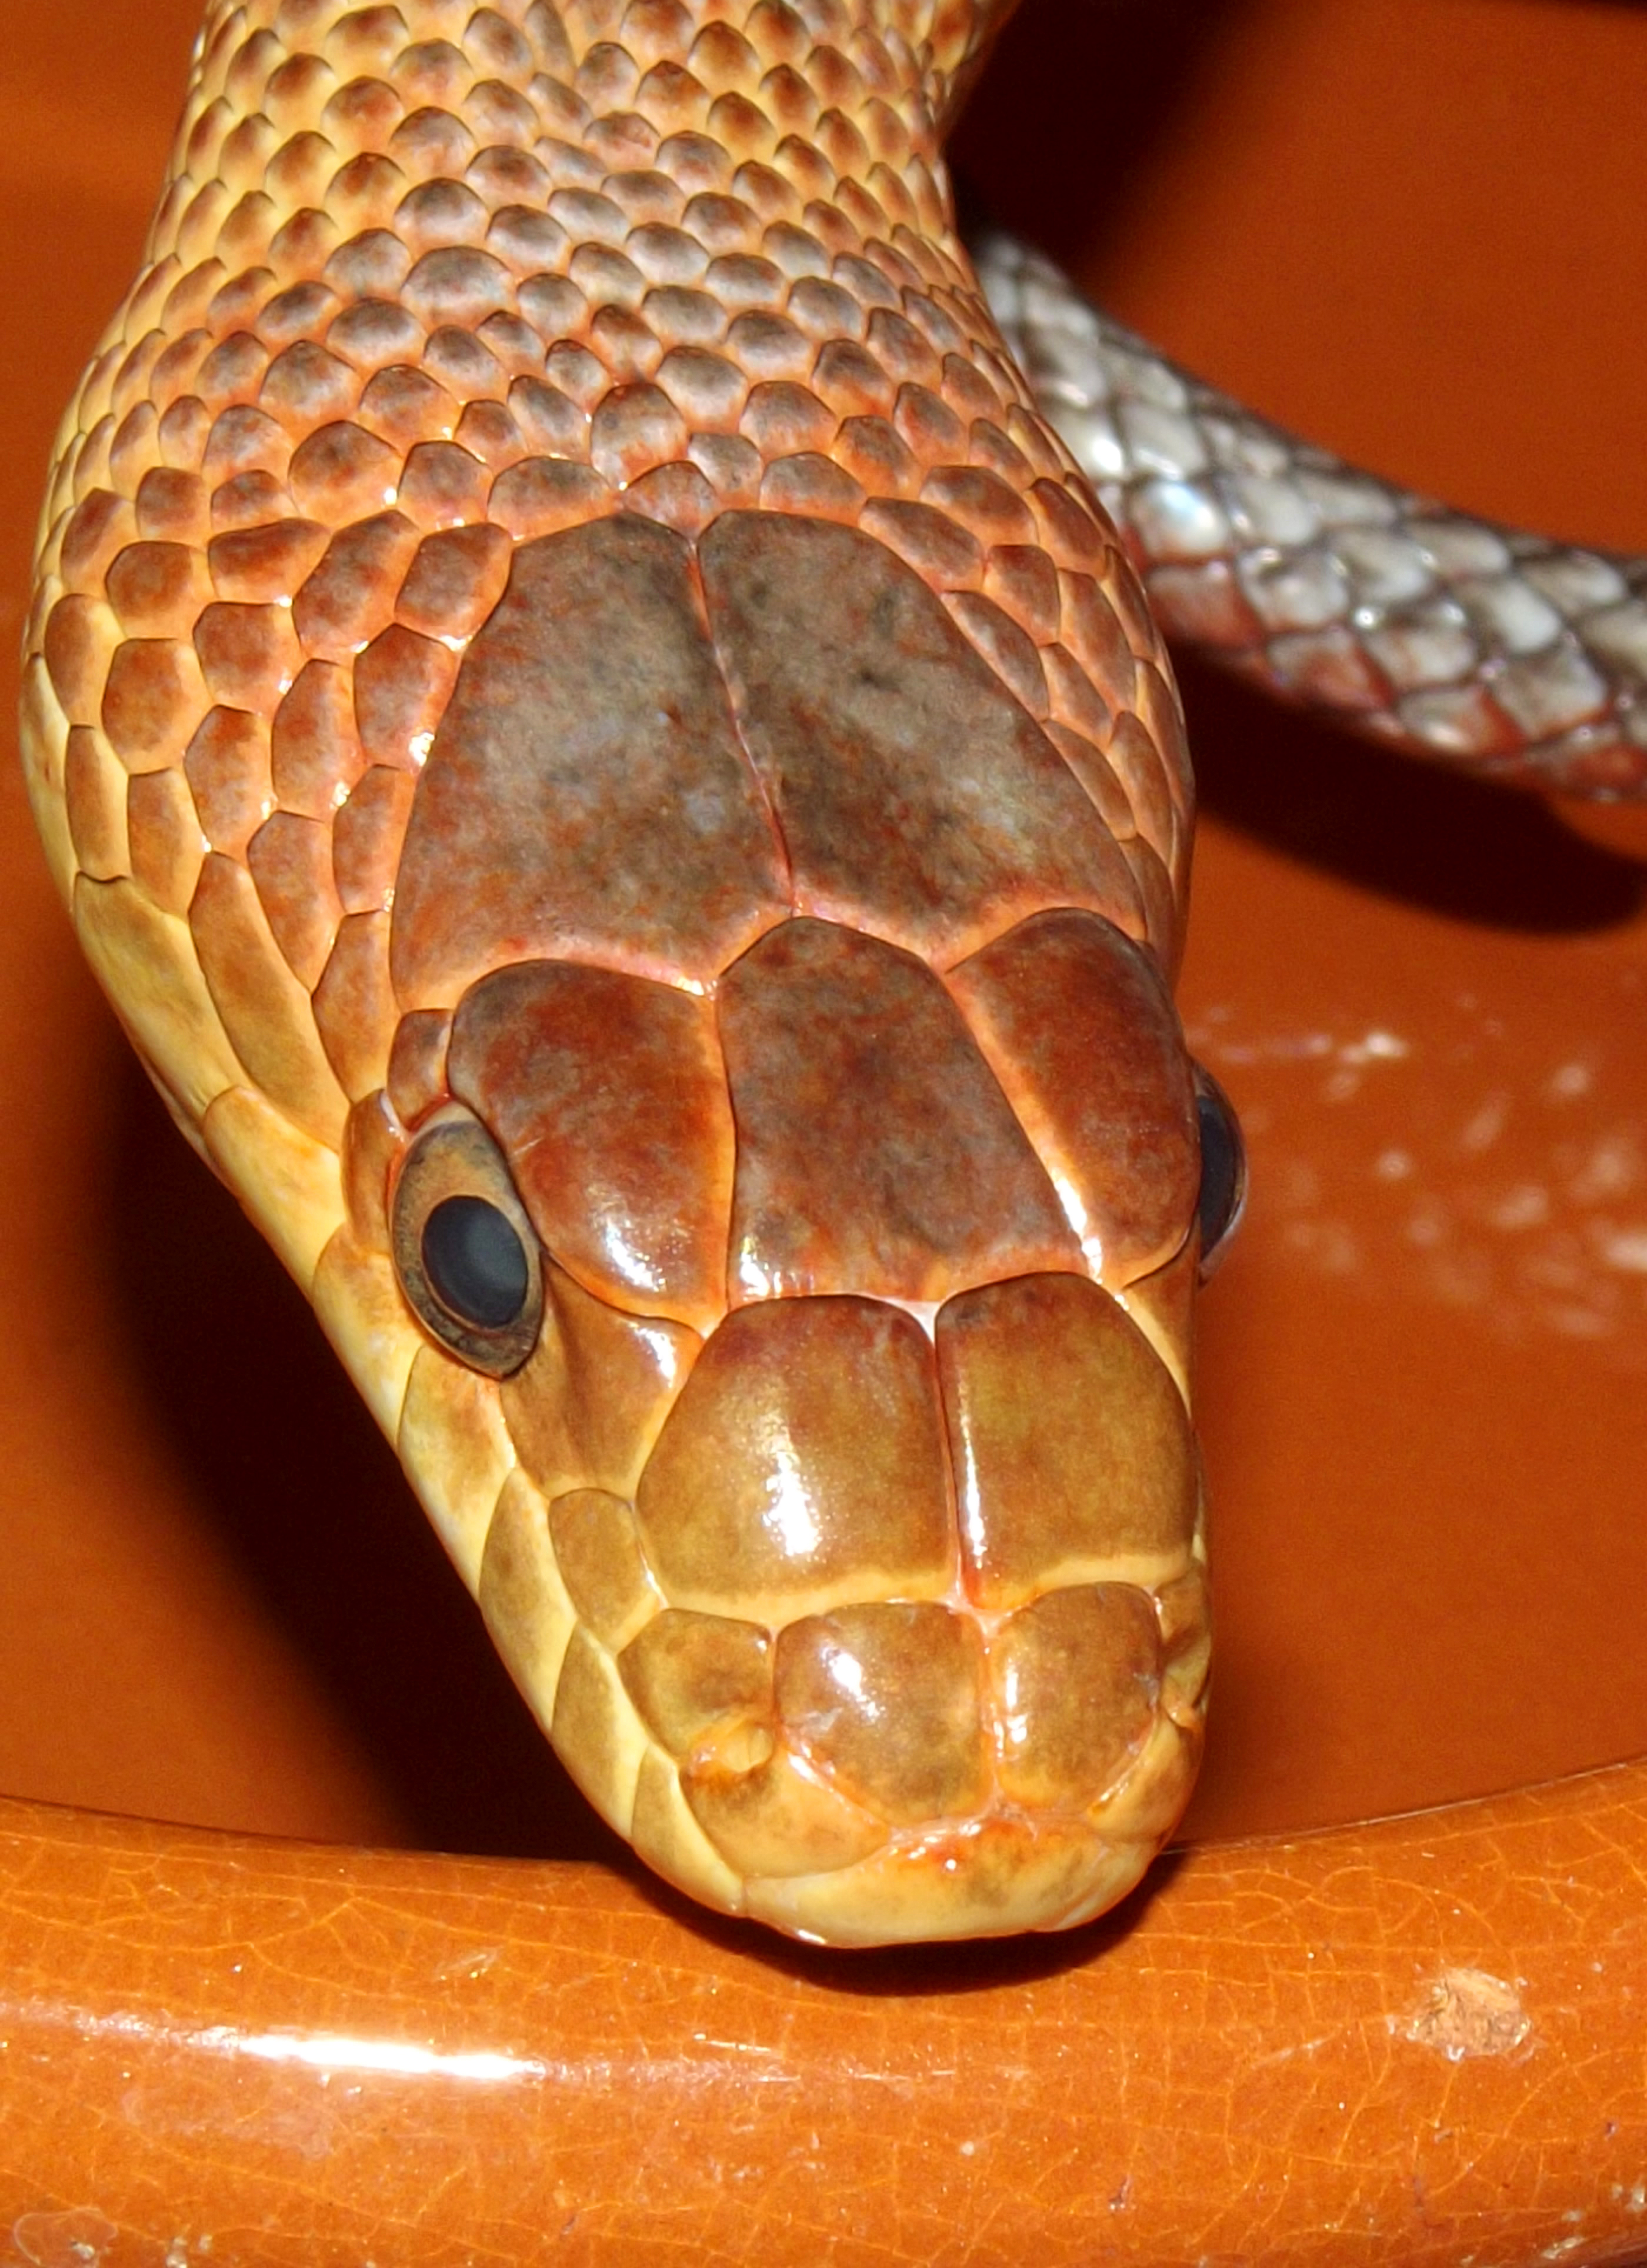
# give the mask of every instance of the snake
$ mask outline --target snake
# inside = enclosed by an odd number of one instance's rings
[[[1191,1412],[1194,1300],[1241,1206],[1239,1133],[1173,1009],[1193,833],[1193,783],[1165,630],[1358,732],[1486,775],[1612,795],[1634,791],[1647,763],[1647,571],[1464,519],[1295,441],[1163,361],[1012,239],[960,239],[942,142],[1011,5],[993,0],[208,0],[169,172],[136,277],[63,419],[41,519],[25,658],[21,740],[33,814],[82,947],[173,1117],[290,1270],[386,1436],[520,1691],[586,1798],[658,1874],[705,1906],[831,1947],[1072,1928],[1134,1889],[1182,1813],[1202,1748],[1210,1659],[1205,1492]]]

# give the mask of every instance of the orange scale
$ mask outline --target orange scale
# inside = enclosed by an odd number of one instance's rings
[[[590,420],[587,411],[571,398],[540,378],[530,375],[515,379],[509,390],[508,408],[526,446],[550,457],[586,457]]]
[[[624,1648],[618,1664],[625,1686],[650,1729],[673,1756],[686,1759],[720,1726],[767,1724],[772,1717],[773,1685],[772,1640],[765,1629],[743,1620],[667,1608]]]
[[[759,383],[752,388],[739,419],[739,431],[768,458],[826,450],[833,440],[839,423],[836,414],[805,387],[788,379]],[[728,342],[734,356],[737,350],[735,340]]]
[[[1089,913],[1059,910],[1034,916],[949,972],[948,984],[1055,1187],[1092,1267],[1114,1289],[1161,1265],[1185,1242],[1194,1219],[1201,1172],[1195,1101],[1181,1034],[1170,997],[1153,961],[1113,925]]]
[[[391,219],[411,177],[388,153],[366,151],[347,160],[333,176],[326,190],[324,203],[343,229],[355,232],[384,229]]]
[[[322,559],[294,596],[293,622],[305,649],[312,654],[344,660],[393,620],[395,599],[418,547],[418,532],[409,519],[395,512],[357,521],[335,535]]]
[[[484,464],[453,441],[437,440],[420,443],[408,453],[395,497],[399,509],[420,528],[451,528],[484,519],[493,476]]]
[[[937,1602],[873,1602],[791,1623],[778,1636],[776,1656],[776,1705],[786,1737],[831,1786],[890,1824],[911,1826],[975,1814],[989,1800],[992,1778],[983,1705],[984,1652],[976,1622]]]
[[[693,434],[687,451],[690,460],[704,475],[723,510],[757,503],[763,470],[761,456],[752,443],[735,434],[699,431]]]
[[[941,390],[944,399],[968,427],[969,453],[977,452],[981,430],[991,436],[1015,458],[1018,455],[994,422],[1002,415],[1003,402],[988,378],[968,351],[958,351],[952,348],[945,354],[941,373]]]
[[[477,140],[490,147],[518,142],[524,145],[534,137],[538,124],[537,113],[527,98],[514,88],[494,79],[476,84],[465,106],[467,116],[473,122]],[[473,173],[477,158],[467,170]]]
[[[313,660],[305,666],[273,715],[270,746],[273,792],[283,808],[326,819],[335,811],[340,792],[350,787],[365,766],[355,717],[350,670],[330,662]]]
[[[713,487],[697,466],[687,460],[658,467],[628,486],[623,501],[624,509],[645,516],[690,537],[700,534],[719,509],[719,500]]]
[[[126,548],[111,563],[105,581],[108,599],[126,634],[136,637],[184,637],[189,634],[202,608],[213,597],[211,581],[198,549],[173,542],[142,541]]]
[[[93,488],[76,504],[64,527],[61,540],[60,571],[65,586],[71,591],[94,589],[118,553],[137,535],[137,521],[132,502],[104,488]]]
[[[195,649],[180,639],[130,640],[117,648],[110,659],[99,720],[116,753],[132,771],[151,770],[178,759],[204,711],[211,704]],[[74,721],[94,722],[93,718],[75,716]],[[53,619],[70,602],[62,601]]]
[[[253,402],[270,363],[268,350],[258,337],[241,330],[223,340],[207,357],[196,378],[197,391],[210,409],[215,412]]]
[[[343,909],[333,880],[330,830],[323,821],[278,811],[251,837],[246,858],[275,940],[287,963],[308,990],[312,990],[324,969]]]
[[[264,176],[264,188],[278,206],[288,210],[324,202],[327,186],[336,166],[338,153],[328,139],[317,130],[306,130],[293,136],[274,154]]]
[[[364,76],[351,80],[332,94],[321,114],[321,126],[338,150],[351,158],[364,151],[381,151],[405,114],[405,106],[397,92],[380,79]]]
[[[977,465],[942,465],[930,473],[921,491],[922,500],[964,522],[982,537],[994,542],[1030,542],[1036,535],[1033,518],[1016,490],[998,475]]]
[[[989,1672],[1001,1742],[998,1766],[1001,1792],[1007,1800],[1031,1808],[1071,1813],[1084,1809],[1113,1788],[1142,1749],[1155,1721],[1161,1682],[1161,1644],[1154,1605],[1147,1591],[1129,1584],[1100,1584],[1057,1589],[1008,1617],[989,1643]]]
[[[1017,621],[1040,647],[1058,637],[1061,603],[1056,569],[1039,544],[1003,544],[991,549],[985,558],[983,593]]]
[[[761,59],[743,33],[724,20],[713,20],[704,26],[694,40],[687,56],[687,66],[707,88],[717,95],[732,89],[747,89],[758,85],[762,73]]]
[[[280,424],[264,411],[242,401],[226,409],[216,418],[203,461],[203,472],[209,480],[217,483],[247,472],[261,471],[283,478],[293,456],[292,442]],[[116,469],[122,449],[143,445],[123,440],[123,430],[115,445]]]
[[[452,1018],[445,1012],[415,1012],[400,1019],[394,1031],[386,1079],[386,1094],[398,1118],[405,1127],[415,1127],[426,1114],[449,1099],[446,1070]]]
[[[1121,850],[1130,873],[1142,917],[1142,924],[1121,923],[1133,932],[1147,939],[1169,976],[1176,975],[1184,939],[1181,906],[1165,861],[1140,836],[1122,843]]]
[[[521,544],[504,596],[468,648],[423,772],[408,834],[395,904],[395,980],[405,1006],[449,1005],[474,978],[505,962],[569,954],[704,985],[788,904],[768,819],[734,730],[724,684],[701,619],[688,542],[661,525],[628,513]]]
[[[508,578],[513,548],[504,530],[485,523],[433,534],[421,543],[396,601],[396,617],[414,630],[440,637],[468,637],[480,627],[501,597]]]
[[[805,514],[856,524],[865,503],[865,493],[860,483],[830,457],[817,451],[804,451],[777,458],[768,464],[761,480],[758,500],[763,509]]]
[[[616,379],[624,382],[649,379],[655,375],[665,348],[639,313],[624,305],[607,304],[599,307],[590,327],[590,342]]]
[[[896,498],[875,498],[864,510],[863,526],[930,583],[944,590],[975,585],[982,574],[982,550],[976,539],[966,529],[929,504]]]
[[[260,525],[295,515],[297,508],[290,490],[281,481],[267,472],[256,471],[239,475],[219,486],[211,495],[210,532],[218,533]]]
[[[803,380],[810,375],[816,353],[814,342],[788,318],[764,307],[754,307],[737,315],[728,328],[727,350],[755,380]]]
[[[819,270],[802,274],[790,291],[787,309],[790,317],[806,335],[820,345],[835,339],[857,342],[866,324],[861,306],[840,286],[827,280],[827,258],[818,247]]]
[[[315,1025],[327,1059],[345,1094],[355,1103],[372,1095],[382,1086],[395,1017],[395,1005],[388,973],[388,917],[377,912],[349,915],[338,925],[335,942],[314,991],[312,1007]]]
[[[260,311],[257,319],[258,334],[267,347],[280,350],[314,337],[325,330],[331,319],[340,312],[340,302],[329,286],[314,276],[309,276],[281,291]],[[322,239],[335,233],[322,215],[307,221],[300,213],[282,231],[276,243],[287,256],[301,263],[322,254]]]
[[[132,877],[153,902],[164,911],[180,917],[186,913],[196,887],[203,857],[202,833],[187,784],[175,769],[136,776],[129,781],[126,802],[126,836]]]
[[[1048,902],[1086,905],[1102,913],[1136,909],[1135,887],[1113,838],[1051,742],[958,629],[925,581],[871,534],[822,520],[765,512],[725,514],[704,537],[699,556],[710,615],[748,750],[767,792],[790,861],[797,906],[827,919],[852,922],[942,961]],[[864,508],[862,528],[879,527],[893,512],[927,509],[875,502]]]
[[[749,387],[746,376],[736,362],[696,345],[674,347],[661,359],[656,373],[658,383],[695,431],[733,422],[740,413]]]
[[[1089,571],[1109,575],[1117,555],[1114,537],[1077,498],[1060,477],[1043,476],[1032,484],[1026,499],[1036,517],[1040,540],[1060,565],[1074,563]],[[1023,438],[1014,424],[1015,438]]]
[[[421,356],[425,329],[407,310],[383,298],[362,298],[337,317],[327,331],[327,346],[348,364],[363,372],[375,372],[403,364]],[[378,422],[371,409],[363,402],[360,416],[370,428]]]
[[[446,110],[425,107],[412,112],[396,129],[389,141],[389,157],[408,180],[416,181],[441,176],[460,180],[476,154],[476,143],[458,118]]]
[[[587,410],[592,410],[607,387],[608,376],[604,365],[579,342],[579,335],[587,327],[591,312],[584,294],[567,276],[538,275],[522,285],[518,296],[521,313],[545,342],[544,370],[548,379]]]
[[[471,988],[456,1011],[447,1073],[452,1093],[471,1106],[503,1144],[522,1199],[542,1240],[562,1265],[586,1286],[625,1308],[710,1328],[724,1311],[734,1154],[733,1124],[712,1007],[677,989],[610,969],[542,960],[503,969]]]
[[[614,387],[595,411],[591,435],[591,458],[596,471],[620,488],[655,464],[683,455],[688,431],[679,410],[660,388],[645,381]]]
[[[1131,709],[1137,694],[1137,664],[1123,629],[1099,584],[1090,574],[1066,572],[1061,574],[1062,643],[1092,681],[1107,706],[1115,711]]]
[[[576,1490],[597,1489],[629,1502],[699,1351],[698,1336],[675,1321],[621,1314],[579,1285],[549,1257],[543,1262],[544,1314],[536,1346],[525,1366],[503,1382],[500,1404],[521,1466],[540,1492],[550,1499]]]
[[[923,334],[902,315],[887,307],[877,307],[870,319],[866,337],[868,350],[897,383],[915,382],[930,387],[940,376],[940,360]]]
[[[1025,709],[1034,718],[1044,720],[1049,713],[1048,688],[1035,643],[989,599],[975,592],[945,593],[945,606],[973,644]]]
[[[447,246],[480,243],[485,238],[489,218],[486,205],[472,188],[455,180],[437,179],[421,183],[408,191],[395,216],[395,232],[415,257],[427,250]]]
[[[1040,648],[1040,659],[1048,690],[1052,716],[1064,727],[1091,743],[1106,747],[1114,728],[1114,713],[1087,673],[1062,644],[1053,643]],[[1125,804],[1124,821],[1115,828],[1119,835],[1129,836],[1136,831],[1136,821],[1129,803]],[[1096,799],[1107,815],[1107,807],[1101,796]]]
[[[1138,830],[1163,857],[1170,853],[1179,825],[1171,784],[1173,778],[1187,783],[1187,764],[1182,758],[1182,725],[1173,727],[1172,713],[1158,710],[1152,721],[1124,711],[1116,718],[1105,746],[1106,762],[1125,789],[1136,813]]]
[[[857,416],[847,418],[837,433],[834,453],[844,470],[854,477],[871,498],[912,495],[919,484],[920,471],[915,459],[888,422],[879,416]]]
[[[633,1498],[649,1563],[670,1604],[773,1625],[870,1595],[942,1599],[955,1580],[955,1533],[932,1349],[918,1322],[898,1307],[857,1298],[782,1300],[735,1310],[708,1339],[665,1423]]]
[[[289,520],[225,534],[214,538],[208,548],[207,564],[215,595],[221,600],[247,603],[289,602],[325,553],[328,533],[317,523],[306,520]]]
[[[205,404],[195,394],[183,394],[173,400],[160,418],[158,438],[163,462],[180,469],[195,470],[202,465],[210,430],[211,416]],[[162,377],[157,371],[157,394],[163,390]]]
[[[270,711],[297,676],[304,658],[290,608],[273,604],[255,605],[216,601],[203,608],[194,627],[194,644],[211,701],[249,711]]]
[[[733,171],[726,152],[708,135],[696,129],[695,125],[670,134],[658,146],[654,157],[658,168],[677,182],[689,201],[681,217],[681,226],[695,236],[702,236],[693,215],[693,204],[699,196],[724,192]]]
[[[292,495],[305,514],[334,525],[354,519],[393,504],[401,468],[397,453],[358,424],[342,421],[323,426],[301,443],[290,460],[290,477]]]
[[[192,739],[184,757],[183,770],[197,816],[197,828],[214,850],[238,858],[274,805],[268,722],[246,711],[217,707],[209,712]]]
[[[935,1327],[938,1366],[960,1506],[960,1541],[967,1594],[988,1611],[1018,1608],[1061,1586],[1102,1580],[1156,1581],[1184,1572],[1197,1513],[1199,1472],[1184,1400],[1165,1366],[1117,1302],[1084,1275],[1051,1273],[1026,1276],[963,1293],[938,1310]]]
[[[658,1612],[661,1602],[647,1572],[629,1504],[603,1489],[572,1490],[556,1498],[548,1507],[548,1528],[557,1568],[578,1617],[607,1649],[619,1650]]]
[[[423,759],[447,703],[459,666],[458,659],[441,641],[423,637],[396,622],[382,631],[356,659],[353,681],[355,713],[362,747],[369,762],[415,770]]]
[[[475,332],[462,325],[448,322],[438,325],[430,335],[422,359],[426,371],[460,402],[502,396],[509,380],[501,363]]]
[[[321,1052],[308,996],[277,950],[248,873],[236,863],[215,853],[206,858],[189,909],[188,921],[203,976],[231,1044],[253,1080],[276,1106],[323,1141],[335,1145],[344,1113],[343,1098]]]
[[[961,1286],[1030,1269],[1080,1266],[1080,1250],[1021,1127],[938,979],[916,957],[853,931],[804,918],[778,925],[728,971],[719,988],[721,1030],[738,1130],[736,1189],[732,1226],[732,1292],[744,1300],[848,1291],[921,1304],[940,1300]]]
[[[934,459],[958,455],[965,446],[966,429],[953,410],[937,394],[920,384],[908,383],[901,387],[893,408],[893,421],[896,431],[917,458],[930,463]],[[935,493],[923,500],[954,516],[952,507],[941,494]]]
[[[668,136],[702,124],[710,106],[709,92],[691,71],[679,63],[665,60],[653,66],[641,81],[635,96],[636,107],[657,133]],[[687,186],[679,183],[684,195]]]
[[[488,497],[489,516],[520,542],[585,525],[604,515],[611,507],[614,496],[605,478],[589,466],[552,458],[533,457],[510,468],[497,476]]]
[[[435,105],[445,108],[464,99],[475,75],[462,49],[451,40],[433,36],[402,47],[391,63],[389,75],[393,84],[409,106]],[[438,19],[437,11],[430,11],[423,19],[426,24]]]
[[[638,306],[645,293],[646,279],[633,261],[614,246],[602,243],[581,243],[573,253],[569,270],[572,281],[593,306],[631,310]]]
[[[404,452],[420,441],[450,437],[460,414],[459,405],[450,394],[423,372],[398,365],[379,370],[367,387],[359,404],[358,422],[393,447]],[[412,351],[421,351],[422,327],[414,327],[416,340]]]
[[[62,798],[76,861],[80,872],[102,881],[127,874],[132,856],[128,833],[129,777],[99,733],[78,725],[70,730],[62,760]],[[177,776],[170,770],[137,777],[169,780]]]

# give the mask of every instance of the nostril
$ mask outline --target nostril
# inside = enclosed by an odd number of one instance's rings
[[[771,1758],[776,1743],[769,1728],[759,1723],[746,1720],[730,1727],[715,1737],[712,1743],[714,1760],[718,1769],[735,1774],[756,1771]]]

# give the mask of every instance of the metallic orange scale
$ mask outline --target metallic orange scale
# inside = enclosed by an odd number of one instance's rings
[[[1199,1162],[1195,1092],[1167,988],[1180,950],[1192,793],[1173,680],[1120,541],[1007,355],[955,232],[939,140],[1004,8],[982,0],[510,0],[347,7],[339,0],[210,0],[168,185],[142,269],[66,420],[43,529],[25,686],[26,759],[36,815],[85,948],[178,1121],[276,1244],[390,1437],[514,1675],[581,1787],[657,1870],[709,1904],[835,1945],[1070,1926],[1129,1890],[1182,1809],[1198,1758],[1209,1638],[1199,1465],[1187,1416]]]

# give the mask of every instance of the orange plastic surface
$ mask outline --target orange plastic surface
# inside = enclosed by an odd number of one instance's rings
[[[38,859],[15,770],[1,767],[0,1247],[7,1287],[0,1381],[0,1785],[27,1799],[406,1852],[298,1850],[17,1808],[0,1859],[0,2260],[106,2263],[785,2259],[1628,2262],[1647,2257],[1647,1772],[1634,1766],[1439,1817],[1346,1828],[1369,1814],[1514,1787],[1647,1749],[1647,1524],[1640,1520],[1647,1359],[1647,1050],[1641,1045],[1647,820],[1521,803],[1369,755],[1199,679],[1187,689],[1206,806],[1184,1008],[1198,1045],[1246,1115],[1256,1193],[1241,1247],[1206,1301],[1201,1392],[1217,1518],[1219,1688],[1192,1851],[1117,1919],[1070,1943],[817,1963],[691,1915],[626,1874],[524,1718],[397,1471],[275,1263],[166,1125],[77,959]],[[1647,541],[1646,376],[1636,349],[1647,230],[1636,189],[1647,18],[1580,0],[1268,0],[1191,11],[1028,0],[964,136],[990,200],[1188,364],[1396,476],[1597,541]],[[64,0],[9,20],[0,48],[0,266],[5,301],[0,584],[16,636],[35,500],[58,408],[131,269],[180,92],[195,0]],[[599,1860],[574,1870],[414,1856],[432,1848]],[[1223,1847],[1206,1839],[1327,1826],[1320,1838]]]

